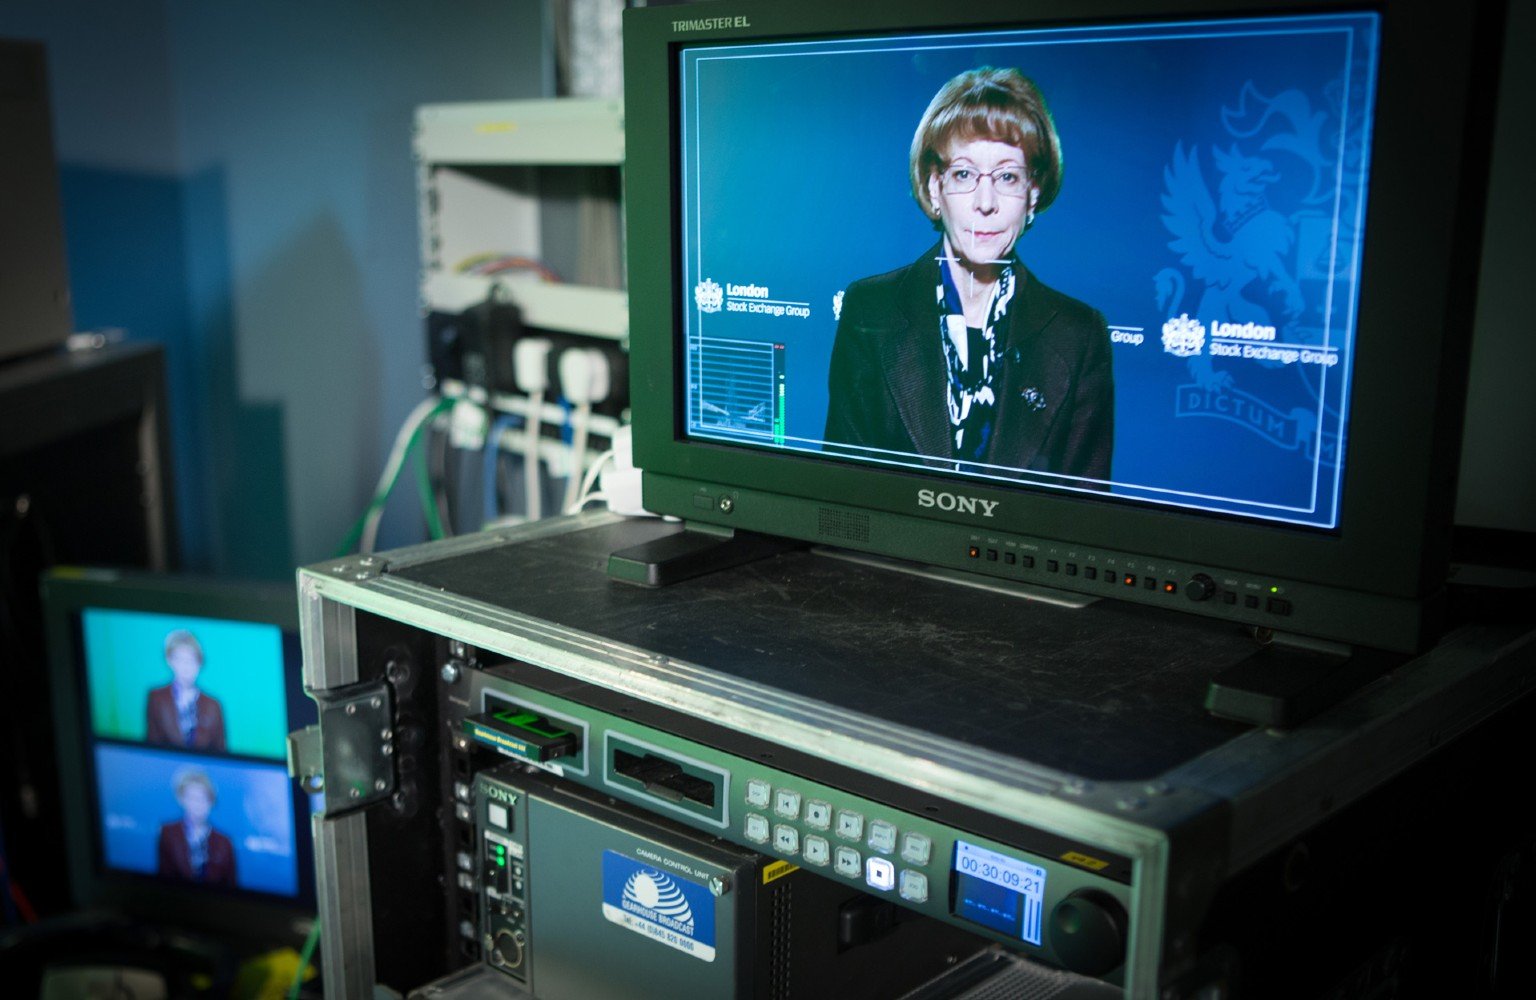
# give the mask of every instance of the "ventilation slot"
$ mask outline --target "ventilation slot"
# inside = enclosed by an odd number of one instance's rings
[[[792,994],[793,986],[791,973],[793,920],[791,886],[787,881],[770,890],[770,941],[768,962],[769,968],[769,982],[768,995],[771,1000],[789,1000]]]
[[[870,519],[867,514],[828,508],[818,508],[818,537],[829,538],[857,542],[869,542]]]

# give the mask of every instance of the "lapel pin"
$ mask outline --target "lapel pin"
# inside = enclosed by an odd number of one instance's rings
[[[1020,394],[1022,399],[1031,409],[1037,411],[1042,410],[1046,407],[1047,402],[1043,394],[1036,387],[1029,387],[1022,390]]]

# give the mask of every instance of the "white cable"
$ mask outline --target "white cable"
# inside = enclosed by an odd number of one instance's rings
[[[541,485],[539,447],[541,436],[541,419],[545,393],[541,390],[530,395],[524,448],[525,514],[528,521],[541,519]]]
[[[542,493],[539,449],[545,392],[548,386],[548,358],[551,347],[550,339],[538,337],[526,337],[516,342],[513,351],[514,375],[518,385],[528,396],[527,430],[524,451],[524,473],[526,492],[526,517],[528,521],[538,520],[542,515]]]
[[[566,513],[575,513],[584,508],[594,494],[592,492],[602,471],[605,464],[614,459],[615,453],[613,449],[609,449],[601,454],[587,470],[586,474],[581,481],[578,497],[574,505],[567,505]]]
[[[403,464],[414,429],[440,401],[437,397],[428,397],[420,402],[405,419],[398,433],[370,501],[370,507],[360,539],[359,553],[368,554],[373,552],[384,506],[380,499],[396,476],[399,468]]]
[[[633,459],[633,428],[629,425],[621,425],[612,436],[614,460],[611,466],[602,472],[599,481],[599,490],[606,495],[607,507],[611,512],[625,516],[655,516],[644,509],[643,494],[643,471],[635,467]]]
[[[581,493],[581,474],[584,468],[593,405],[607,398],[610,388],[610,371],[605,354],[597,348],[573,348],[562,352],[558,366],[562,395],[575,405],[570,462],[562,509],[568,509],[575,505]]]
[[[580,494],[581,473],[583,468],[590,428],[591,407],[590,403],[582,402],[575,407],[573,423],[573,438],[571,446],[571,463],[566,481],[566,490],[564,496],[563,507],[568,508],[575,504]]]

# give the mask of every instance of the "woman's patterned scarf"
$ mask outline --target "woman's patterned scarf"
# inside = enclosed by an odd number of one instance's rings
[[[941,280],[936,290],[940,316],[940,333],[947,365],[948,379],[947,401],[952,434],[953,457],[958,460],[980,461],[989,445],[997,399],[993,386],[1000,357],[998,334],[1005,329],[1007,311],[1015,290],[1015,277],[1012,263],[1004,265],[992,294],[986,327],[978,331],[967,327],[959,294],[954,282],[949,258],[940,257]]]

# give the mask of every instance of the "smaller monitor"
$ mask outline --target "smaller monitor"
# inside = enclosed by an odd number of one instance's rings
[[[309,799],[287,775],[286,733],[315,721],[315,708],[302,692],[297,604],[292,588],[181,577],[66,568],[48,574],[43,587],[72,893],[77,904],[240,940],[290,942],[299,937],[315,906]]]

